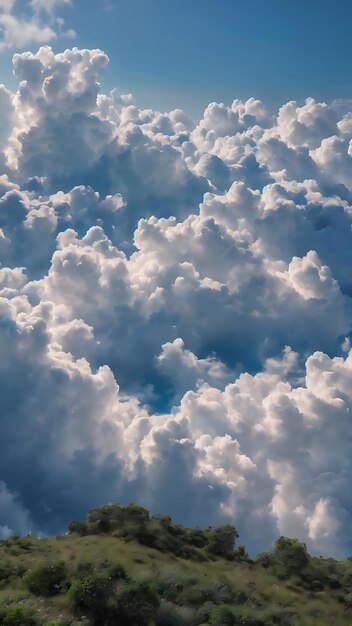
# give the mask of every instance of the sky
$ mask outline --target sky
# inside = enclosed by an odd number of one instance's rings
[[[65,0],[0,0],[0,112],[0,535],[62,532],[68,520],[82,517],[88,508],[112,501],[135,502],[189,525],[235,524],[251,555],[269,548],[279,534],[302,539],[312,553],[341,557],[352,555],[352,427],[352,107],[349,72],[348,3],[258,3],[134,1],[105,4]]]
[[[277,106],[291,99],[298,100],[311,96],[323,100],[352,97],[350,82],[346,78],[352,57],[352,45],[349,28],[352,17],[352,6],[347,0],[338,0],[333,3],[326,0],[253,0],[246,2],[234,0],[112,0],[98,2],[91,0],[75,0],[71,6],[62,4],[58,12],[66,21],[67,29],[74,29],[76,33],[74,43],[80,47],[99,47],[109,55],[111,63],[102,80],[107,87],[118,87],[125,92],[133,92],[141,106],[165,110],[181,107],[197,118],[211,100],[230,102],[235,98],[247,99],[252,96],[265,100],[270,105]],[[71,43],[69,37],[52,42],[56,51]],[[1,63],[3,75],[9,74],[10,50]],[[25,8],[26,0],[17,0],[17,12]]]

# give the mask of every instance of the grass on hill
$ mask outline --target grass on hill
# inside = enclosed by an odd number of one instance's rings
[[[352,626],[352,563],[348,560],[341,562],[309,556],[304,545],[296,540],[281,538],[276,542],[273,552],[260,555],[254,561],[248,558],[244,549],[235,546],[237,534],[233,527],[225,526],[214,529],[194,530],[174,525],[169,518],[149,515],[145,510],[135,506],[109,505],[89,512],[86,521],[70,523],[70,534],[53,538],[13,537],[0,541],[0,624],[4,626],[168,626],[197,626],[205,623],[211,626]]]

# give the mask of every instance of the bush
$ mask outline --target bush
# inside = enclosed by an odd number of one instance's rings
[[[234,550],[236,538],[238,538],[238,533],[234,526],[228,525],[223,525],[209,530],[209,542],[207,548],[208,551],[213,554],[227,559],[232,559],[234,555]]]
[[[1,626],[37,626],[38,622],[37,618],[33,615],[33,611],[25,607],[12,606],[7,608],[0,609],[0,618]]]
[[[0,564],[0,583],[7,584],[12,576],[17,576],[18,574],[18,566],[10,561],[1,561]]]
[[[117,609],[116,616],[124,626],[147,626],[151,621],[156,619],[160,603],[158,596],[151,588],[150,586],[144,583],[133,583],[130,587],[120,590],[117,600]]]
[[[109,599],[112,593],[112,583],[106,575],[98,574],[91,572],[81,578],[77,578],[73,581],[69,591],[69,594],[73,608],[76,613],[83,613],[88,615],[94,619],[98,619],[104,615],[110,607]]]
[[[156,626],[183,626],[185,622],[181,611],[179,607],[165,600],[161,602],[160,606],[156,620]]]
[[[211,626],[233,626],[235,623],[235,619],[233,614],[228,608],[224,606],[220,606],[212,610],[209,616],[208,621]]]
[[[192,545],[199,548],[202,548],[206,546],[208,542],[207,531],[205,531],[201,529],[192,529],[190,530],[189,530],[186,537],[187,537],[187,542]]]
[[[244,545],[240,545],[235,551],[234,554],[234,558],[239,561],[250,561],[249,556]]]
[[[310,560],[310,558],[305,544],[300,542],[298,539],[290,539],[282,536],[275,542],[274,553],[274,557],[279,566],[277,569],[277,574],[283,577],[288,577],[293,575],[297,575],[301,576],[308,565]]]
[[[56,563],[49,563],[44,565],[40,565],[26,573],[24,577],[24,581],[29,591],[35,595],[52,596],[60,593],[65,590],[67,577],[67,569],[64,562],[58,562]]]
[[[219,581],[215,581],[207,584],[201,583],[186,585],[179,593],[176,598],[177,603],[184,605],[188,605],[200,607],[206,603],[211,602],[217,605],[233,602],[235,598],[234,594],[230,587],[226,583]]]
[[[21,537],[17,540],[17,544],[22,550],[29,551],[34,547],[33,536],[31,535],[27,535],[22,537]]]
[[[203,621],[208,621],[211,614],[214,609],[217,608],[215,603],[212,601],[206,601],[200,609],[200,614],[202,618]]]
[[[295,613],[284,609],[278,613],[273,619],[273,623],[278,625],[279,626],[293,626],[297,623],[296,619],[296,615]]]
[[[110,564],[104,565],[104,570],[106,566],[106,574],[108,578],[114,581],[119,580],[128,580],[128,576],[126,571],[124,567],[117,563],[113,563],[115,564]]]
[[[262,552],[257,555],[255,559],[255,564],[260,566],[265,569],[267,569],[275,565],[275,560],[274,555],[270,552]]]
[[[71,534],[75,533],[79,534],[83,536],[87,534],[89,530],[88,525],[86,522],[77,520],[73,520],[68,523],[67,528],[68,532]]]

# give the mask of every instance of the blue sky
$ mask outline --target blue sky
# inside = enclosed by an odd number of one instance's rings
[[[247,98],[251,96],[263,99],[270,105],[277,105],[292,99],[302,100],[308,95],[325,100],[352,97],[351,81],[347,79],[352,59],[352,40],[350,34],[352,6],[349,0],[330,2],[323,0],[252,0],[246,2],[235,0],[107,0],[100,2],[90,0],[75,0],[73,7],[61,9],[60,14],[66,18],[66,24],[77,32],[76,45],[102,48],[109,55],[111,62],[104,79],[107,86],[118,86],[124,91],[133,92],[141,105],[168,109],[179,106],[196,115],[212,100],[231,102],[233,98]],[[72,40],[54,42],[54,48],[60,50],[64,42],[71,45]],[[5,57],[3,75],[8,73],[8,63]]]
[[[154,107],[163,103],[165,108],[180,106],[196,112],[214,99],[229,102],[235,98],[257,97],[275,105],[291,99],[302,99],[310,95],[320,99],[330,100],[337,97],[352,97],[352,84],[346,81],[347,68],[352,65],[352,40],[350,32],[352,6],[349,0],[328,1],[324,0],[137,0],[110,0],[111,11],[104,13],[93,0],[79,0],[71,21],[79,36],[79,45],[93,44],[102,47],[112,59],[109,80],[136,94],[139,99]]]

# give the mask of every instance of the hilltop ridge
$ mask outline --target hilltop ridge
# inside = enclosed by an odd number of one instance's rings
[[[352,622],[352,562],[310,556],[305,545],[296,539],[281,537],[276,541],[272,551],[260,554],[251,560],[243,546],[237,546],[238,532],[232,525],[192,529],[172,522],[168,515],[152,515],[145,509],[135,504],[125,506],[115,503],[91,509],[84,520],[70,521],[67,535],[41,538],[31,536],[6,538],[0,542],[0,625],[8,626],[198,626],[207,624],[211,626],[349,626]]]

